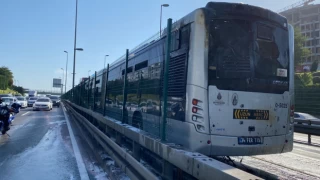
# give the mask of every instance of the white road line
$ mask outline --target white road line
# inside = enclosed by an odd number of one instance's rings
[[[29,111],[25,113],[20,116],[24,116],[28,114],[29,113],[31,112]]]
[[[303,155],[300,154],[296,152],[291,151],[293,152],[290,152],[290,154],[292,154],[296,156],[303,157],[301,158],[305,158],[315,161],[320,162],[320,160],[315,158]]]
[[[81,179],[82,180],[89,180],[88,172],[87,171],[81,155],[78,145],[74,136],[73,131],[72,129],[67,115],[63,104],[62,103],[63,111],[63,112],[65,116],[69,133],[70,135],[72,146],[74,151],[77,164]]]

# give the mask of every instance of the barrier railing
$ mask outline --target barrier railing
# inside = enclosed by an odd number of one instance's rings
[[[294,131],[300,133],[309,135],[308,136],[308,144],[311,144],[311,135],[313,135],[320,136],[320,121],[312,120],[301,120],[295,119],[296,124],[294,126]]]
[[[96,139],[99,144],[106,149],[107,152],[111,153],[110,149],[116,151],[117,156],[116,161],[120,162],[119,166],[126,171],[131,169],[132,170],[144,179],[153,179],[160,176],[165,179],[201,179],[205,180],[214,179],[262,179],[258,177],[236,168],[196,152],[189,152],[181,149],[177,149],[171,144],[162,143],[159,139],[156,139],[146,134],[145,132],[127,124],[124,124],[119,121],[105,117],[101,114],[67,101],[63,102],[69,107],[67,111],[77,115],[77,120],[81,122]],[[151,152],[153,157],[159,158],[162,165],[155,170],[158,171],[156,176],[148,171],[146,173],[146,168],[140,164],[141,157],[149,152]],[[132,144],[130,149],[124,150],[121,145],[128,142],[123,139],[130,139]],[[132,178],[136,178],[138,176],[132,176]],[[130,175],[133,171],[130,171],[129,176],[130,178]],[[120,163],[124,161],[126,163]],[[186,176],[187,178],[182,178]]]

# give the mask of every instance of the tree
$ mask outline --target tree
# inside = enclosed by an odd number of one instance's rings
[[[4,66],[3,66],[1,67],[0,68],[0,75],[4,76],[6,78],[6,82],[8,82],[8,86],[11,87],[13,84],[13,74],[10,69]]]
[[[318,67],[318,61],[314,61],[311,66],[310,71],[313,72],[317,71]]]
[[[23,87],[19,86],[17,86],[13,85],[12,88],[15,92],[16,91],[22,95],[24,94],[24,90]]]
[[[2,75],[0,75],[0,90],[6,90],[8,87],[8,81],[6,77]]]
[[[304,57],[306,57],[310,55],[310,51],[306,48],[304,48],[304,44],[306,41],[306,37],[302,36],[300,29],[300,28],[295,27],[294,32],[294,56],[295,66],[299,65],[303,62],[302,59]]]

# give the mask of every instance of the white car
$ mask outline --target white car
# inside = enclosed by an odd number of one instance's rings
[[[33,105],[38,98],[36,97],[30,97],[28,100],[28,107],[33,107]]]
[[[17,98],[17,102],[21,105],[22,108],[26,108],[28,106],[27,99],[26,98],[21,96],[22,97],[15,97]]]
[[[2,97],[2,98],[3,104],[4,102],[7,106],[11,106],[14,102],[17,102],[17,98],[15,97]]]
[[[48,110],[48,111],[52,110],[52,101],[48,98],[41,98],[37,99],[33,105],[33,111],[40,110]]]
[[[297,120],[301,120],[306,121],[306,124],[309,120],[313,121],[317,121],[320,122],[320,119],[309,114],[305,113],[298,112],[294,112],[294,119]],[[302,124],[302,122],[298,122],[297,124]]]

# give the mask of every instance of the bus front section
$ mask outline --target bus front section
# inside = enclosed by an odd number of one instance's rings
[[[241,4],[221,3],[208,3],[205,9],[205,19],[208,37],[208,99],[209,117],[211,140],[211,155],[251,155],[281,153],[291,151],[293,142],[292,134],[293,130],[292,118],[290,118],[290,114],[293,101],[289,91],[289,87],[290,83],[293,60],[290,63],[289,28],[286,19],[282,16],[265,9],[248,5]]]

